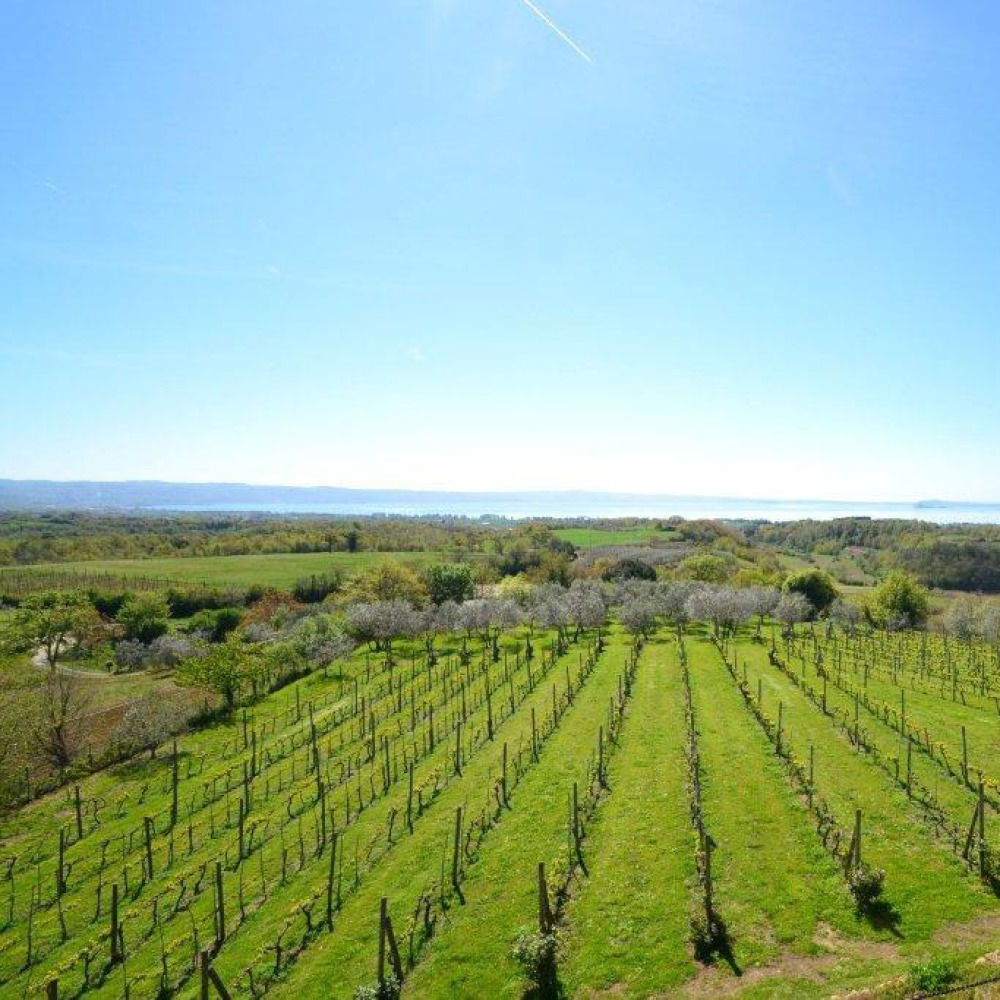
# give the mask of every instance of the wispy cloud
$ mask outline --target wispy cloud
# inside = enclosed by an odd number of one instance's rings
[[[591,56],[585,51],[571,38],[543,11],[530,0],[522,0],[522,3],[531,11],[559,37],[577,53],[582,58],[589,64],[593,63]]]
[[[64,190],[60,187],[54,183],[46,179],[47,180],[43,180],[43,185],[51,191],[57,194],[64,194]]]
[[[424,359],[423,354],[419,347],[414,346],[407,349],[405,353],[409,359],[416,363],[421,363]]]

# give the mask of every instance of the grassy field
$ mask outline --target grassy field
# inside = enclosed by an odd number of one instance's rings
[[[348,576],[389,559],[398,560],[418,567],[449,559],[444,553],[422,552],[336,552],[332,553],[313,553],[162,558],[126,560],[105,560],[36,565],[15,570],[0,570],[0,588],[6,573],[51,575],[72,574],[98,580],[102,576],[118,579],[146,579],[179,583],[290,588],[297,580],[336,571]]]
[[[624,545],[643,545],[657,540],[664,541],[672,540],[674,533],[670,530],[660,530],[649,527],[640,527],[628,529],[609,529],[584,527],[555,529],[553,533],[559,538],[572,544],[578,548],[591,548],[599,546]]]
[[[404,643],[393,668],[360,649],[340,672],[309,675],[217,725],[180,739],[176,759],[169,749],[80,780],[79,813],[72,785],[11,814],[0,824],[0,996],[42,996],[48,976],[58,976],[61,996],[106,997],[198,996],[195,958],[203,947],[234,996],[349,997],[376,978],[380,900],[386,899],[405,974],[403,997],[541,997],[512,955],[515,936],[538,921],[537,864],[546,863],[558,921],[557,992],[567,997],[721,995],[756,997],[825,997],[895,977],[932,957],[967,962],[1000,946],[1000,903],[885,763],[899,739],[890,714],[860,707],[867,745],[854,745],[849,684],[866,673],[872,699],[888,700],[898,680],[912,687],[910,731],[933,727],[954,754],[955,726],[966,725],[978,760],[991,761],[997,728],[981,689],[998,681],[987,651],[958,654],[903,639],[875,646],[842,635],[759,642],[749,630],[719,650],[697,624],[684,637],[706,826],[713,842],[714,908],[726,928],[726,947],[696,960],[688,922],[701,906],[685,744],[682,650],[673,631],[654,634],[636,656],[629,637],[613,628],[602,652],[587,633],[557,656],[549,634],[536,634],[534,661],[524,659],[524,632],[508,634],[496,662],[476,639],[468,663],[460,662],[460,637],[441,640],[442,658],[433,668]],[[862,809],[864,859],[886,871],[884,902],[868,916],[857,912],[845,879],[764,723],[781,712],[781,744],[799,762],[815,753],[815,788],[842,828]],[[938,785],[934,805],[966,826],[976,797],[928,752],[914,764],[920,787]],[[816,663],[842,663],[822,709]],[[111,960],[113,891],[118,892],[119,960]],[[569,817],[574,784],[582,802],[577,843]],[[996,846],[998,815],[990,803],[986,831]],[[596,771],[599,743],[607,774]]]

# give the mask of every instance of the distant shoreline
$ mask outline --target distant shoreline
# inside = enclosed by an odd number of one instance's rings
[[[231,513],[345,517],[358,516],[435,516],[525,518],[625,518],[664,519],[675,516],[690,519],[705,518],[736,521],[828,520],[844,517],[917,520],[942,524],[1000,524],[1000,503],[929,499],[910,502],[845,501],[697,496],[576,491],[468,492],[271,486],[151,482],[73,482],[0,480],[0,510],[69,510],[116,513]]]

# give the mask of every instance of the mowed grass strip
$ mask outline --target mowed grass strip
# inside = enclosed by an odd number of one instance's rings
[[[275,996],[316,997],[350,997],[358,986],[375,980],[380,897],[386,896],[405,962],[408,950],[405,926],[420,896],[441,875],[442,865],[449,866],[456,808],[461,805],[468,814],[478,812],[500,770],[503,741],[508,741],[512,772],[514,755],[519,746],[531,747],[531,708],[535,708],[538,719],[551,710],[551,682],[549,678],[535,690],[497,736],[438,797],[412,836],[405,836],[346,903],[331,932],[316,940],[275,989]],[[507,842],[523,807],[530,805],[552,762],[567,758],[567,740],[575,736],[582,745],[587,737],[576,735],[579,727],[596,732],[626,654],[625,641],[613,639],[554,733],[543,744],[539,764],[530,767],[511,795],[511,810],[485,838],[479,858],[507,851],[498,841]],[[468,866],[462,888],[467,904],[454,907],[430,943],[426,955],[435,955],[442,939],[450,937],[456,925],[465,926],[465,917],[473,908],[482,860]],[[488,934],[482,939],[465,941],[472,964],[469,991],[446,992],[450,996],[497,995],[475,992],[477,977],[488,970]],[[565,787],[554,788],[559,833],[565,838]],[[515,835],[521,850],[536,858],[531,846],[538,831],[519,827]],[[518,986],[518,973],[509,957],[510,943],[499,945],[506,963],[502,978]],[[568,660],[573,665],[584,650],[580,646],[569,648]],[[527,874],[528,886],[534,889],[534,859]],[[563,669],[558,665],[550,676],[552,681],[560,678]],[[547,799],[540,807],[543,812],[551,806]],[[502,864],[504,886],[509,874]],[[563,680],[558,682],[560,693],[566,688]]]
[[[768,662],[765,646],[742,641],[733,652],[740,664],[747,663],[749,683],[754,690],[757,677],[761,677],[765,711],[774,718],[781,701],[787,739],[798,759],[808,760],[810,742],[815,745],[815,783],[842,825],[850,825],[857,807],[863,811],[863,860],[886,871],[885,897],[896,913],[893,926],[883,928],[883,934],[903,942],[927,940],[943,923],[968,920],[1000,908],[997,902],[954,856],[948,847],[939,843],[920,820],[918,809],[884,772],[857,752],[848,740],[792,682]]]
[[[713,859],[716,910],[727,925],[736,966],[740,969],[768,964],[788,953],[811,954],[819,950],[813,940],[821,922],[841,929],[854,925],[852,901],[841,876],[816,835],[806,809],[790,787],[783,768],[767,738],[747,710],[716,649],[704,639],[688,639],[695,716],[703,771],[703,801],[707,831],[717,844]]]
[[[608,767],[610,793],[587,829],[586,856],[590,875],[567,905],[564,955],[559,969],[570,996],[585,996],[612,989],[615,996],[644,997],[675,987],[695,971],[689,937],[687,897],[696,874],[694,858],[695,838],[689,815],[685,775],[683,689],[676,643],[664,637],[649,641],[640,659],[633,693],[617,748]]]

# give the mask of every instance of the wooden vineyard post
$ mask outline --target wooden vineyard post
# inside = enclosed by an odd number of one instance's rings
[[[382,897],[380,901],[380,919],[378,953],[378,982],[381,987],[385,984],[385,961],[387,953],[393,969],[393,974],[398,985],[403,982],[403,971],[402,964],[391,922],[388,912],[388,901],[386,897]]]
[[[757,687],[757,699],[758,707],[762,709],[763,708],[762,695],[762,680],[759,676]]]
[[[331,836],[331,842],[330,861],[328,869],[326,907],[327,927],[332,931],[333,927],[334,895],[334,887],[338,842],[338,832],[334,830]]]
[[[823,714],[827,714],[827,678],[825,673],[823,678],[822,701],[822,710]]]
[[[46,983],[46,1000],[58,1000],[58,995],[59,991],[57,978],[51,978]]]
[[[544,862],[538,862],[538,886],[539,906],[538,921],[540,934],[548,934],[553,928],[553,920],[548,893]]]
[[[606,787],[604,772],[604,729],[603,725],[599,727],[598,744],[598,768],[597,772],[598,782],[601,787]]]
[[[782,731],[783,725],[783,705],[779,700],[778,711],[778,716],[776,736],[776,748],[779,756],[781,752]]]
[[[61,827],[59,831],[58,851],[56,877],[56,893],[57,897],[61,897],[66,891],[65,870],[65,857],[66,837],[65,828]]]
[[[210,955],[208,950],[202,950],[199,955],[198,965],[200,974],[200,1000],[208,1000],[209,994],[209,987],[213,986],[221,1000],[231,1000],[231,995],[227,989],[216,971],[212,968]]]
[[[461,777],[461,737],[462,723],[458,722],[456,726],[456,741],[454,755],[454,772],[456,776]]]
[[[177,742],[175,739],[173,743],[171,785],[171,799],[170,826],[172,830],[177,823],[178,813],[178,801],[179,767]]]
[[[502,799],[504,806],[509,806],[507,776],[508,746],[506,740],[503,745],[502,753],[501,776],[501,783]]]
[[[582,854],[582,831],[579,816],[578,791],[578,783],[574,781],[572,795],[572,815],[571,819],[572,827],[572,834],[577,861],[586,875],[587,871]]]
[[[152,839],[153,839],[153,819],[147,815],[144,819],[145,849],[147,872],[148,879],[152,880],[154,876]]]
[[[808,798],[809,807],[812,809],[814,792],[814,778],[815,756],[815,748],[813,743],[810,743],[809,756]]]
[[[414,781],[414,764],[411,760],[408,770],[408,784],[407,807],[407,826],[411,835],[413,831],[412,810],[413,793]]]
[[[83,828],[82,805],[80,788],[77,783],[74,787],[74,799],[77,839],[82,841],[84,833]]]
[[[459,889],[460,867],[460,854],[462,830],[462,808],[460,805],[456,810],[451,878],[453,887],[457,892]]]
[[[985,803],[984,780],[980,772],[978,787],[978,838],[979,872],[981,878],[985,878],[987,871],[987,847],[985,835]]]
[[[961,725],[962,756],[962,772],[963,780],[967,786],[969,782],[968,751],[967,734],[965,725]]]
[[[488,737],[491,742],[494,738],[494,731],[492,707],[491,692],[488,688],[486,695],[487,713],[487,725]]]
[[[906,735],[906,711],[905,690],[901,689],[900,694],[900,728],[901,734],[905,739]]]
[[[713,926],[713,914],[714,910],[713,891],[712,858],[714,843],[708,833],[703,833],[702,838],[705,877],[704,898],[705,914],[707,925],[711,930]]]
[[[853,842],[853,851],[852,866],[856,868],[861,865],[862,855],[861,849],[862,831],[862,813],[861,809],[856,809]]]
[[[215,872],[216,904],[216,949],[218,950],[222,945],[226,937],[225,914],[225,907],[223,891],[222,866],[221,861],[216,861]]]
[[[110,941],[110,960],[111,964],[115,964],[121,960],[120,945],[120,936],[118,907],[119,905],[119,891],[117,883],[113,883],[111,895],[111,918]]]
[[[912,797],[912,751],[913,747],[912,740],[908,739],[907,742],[907,764],[906,787],[908,797]]]
[[[535,762],[538,763],[538,749],[537,738],[536,715],[535,707],[532,707],[531,714],[532,744],[532,755]]]

